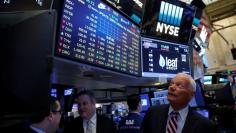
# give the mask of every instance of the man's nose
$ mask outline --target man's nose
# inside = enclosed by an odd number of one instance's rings
[[[175,84],[171,84],[169,87],[169,89],[173,91],[174,89],[175,91]]]

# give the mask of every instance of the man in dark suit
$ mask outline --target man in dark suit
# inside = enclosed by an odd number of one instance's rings
[[[176,133],[214,133],[216,132],[215,128],[211,122],[207,119],[196,112],[190,108],[189,107],[188,105],[190,101],[194,95],[196,88],[196,84],[192,77],[188,75],[183,73],[178,73],[172,80],[168,89],[168,94],[167,98],[171,105],[167,105],[155,106],[149,109],[144,118],[142,125],[142,132],[145,133],[171,133],[169,132]]]
[[[52,97],[51,96],[50,103],[50,109],[46,110],[42,109],[44,110],[35,113],[35,115],[32,115],[30,119],[30,125],[23,129],[23,131],[18,131],[16,132],[31,133],[55,133],[59,127],[60,122],[61,118],[61,109],[60,102],[54,98]]]
[[[77,94],[76,99],[78,104],[78,108],[79,114],[80,116],[76,118],[66,125],[64,132],[67,133],[116,133],[116,128],[114,122],[108,118],[104,116],[97,114],[96,113],[96,101],[92,92],[86,91],[82,91]]]

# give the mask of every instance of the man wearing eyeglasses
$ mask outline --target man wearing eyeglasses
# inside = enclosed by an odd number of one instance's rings
[[[37,115],[32,116],[31,120],[31,124],[30,125],[24,132],[25,133],[55,133],[59,127],[60,122],[61,118],[61,106],[59,101],[52,97],[51,96],[50,103],[50,111],[40,111],[42,112],[35,114]]]

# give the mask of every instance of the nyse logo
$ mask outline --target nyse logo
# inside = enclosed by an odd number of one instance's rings
[[[176,36],[180,35],[179,34],[179,26],[180,26],[183,13],[183,8],[177,6],[163,1],[161,3],[159,18],[157,24],[156,31],[162,33],[171,35]]]
[[[167,57],[164,58],[162,55],[160,55],[159,64],[162,68],[162,70],[165,66],[167,70],[177,70],[178,66],[177,68],[178,58],[172,59],[170,59]]]

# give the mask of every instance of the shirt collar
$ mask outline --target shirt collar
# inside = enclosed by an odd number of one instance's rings
[[[180,119],[184,121],[186,118],[189,110],[188,106],[185,107],[177,111],[178,112],[179,112]],[[168,115],[170,115],[171,112],[174,111],[174,110],[170,104]]]
[[[46,132],[38,128],[34,127],[31,125],[30,128],[38,133],[46,133]]]
[[[90,120],[94,125],[96,122],[96,113],[94,113],[94,114],[90,119]]]

